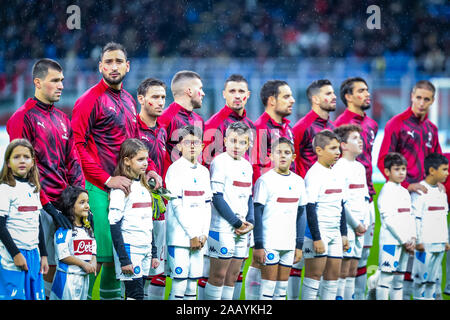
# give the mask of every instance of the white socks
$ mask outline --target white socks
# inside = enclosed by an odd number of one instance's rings
[[[223,286],[222,292],[221,296],[222,300],[233,300],[233,296],[235,291],[235,287],[233,286],[234,287],[227,286]]]
[[[260,291],[259,300],[273,300],[274,293],[277,282],[278,281],[276,281],[261,279],[261,284]]]
[[[258,300],[259,298],[260,284],[261,286],[260,280],[261,282],[261,273],[260,269],[249,266],[246,276],[245,282],[245,286],[246,300]]]
[[[177,279],[172,279],[171,294],[170,292],[169,300],[183,300],[186,290],[188,281],[185,279],[181,280]]]
[[[352,300],[354,299],[355,285],[356,278],[354,277],[347,277],[345,283],[344,296],[344,300]]]
[[[318,293],[320,282],[320,280],[315,280],[311,278],[304,277],[302,291],[302,300],[316,300]]]
[[[207,300],[221,300],[222,296],[222,294],[223,286],[215,286],[207,282],[204,291],[204,299]]]
[[[337,290],[338,281],[336,280],[322,280],[321,300],[336,300],[336,296]]]
[[[286,300],[287,289],[288,285],[288,281],[276,281],[276,286],[274,291],[273,300]]]

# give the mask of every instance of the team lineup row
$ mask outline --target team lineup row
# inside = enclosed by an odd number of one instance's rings
[[[204,278],[203,270],[210,271],[204,294],[209,297],[231,296],[242,265],[242,253],[233,256],[230,244],[234,238],[237,252],[248,250],[245,234],[253,234],[255,249],[246,280],[261,284],[245,294],[258,298],[283,294],[288,286],[286,275],[295,274],[303,264],[303,259],[287,271],[282,268],[305,255],[305,279],[315,279],[323,266],[323,300],[337,295],[337,278],[352,278],[355,298],[364,298],[366,289],[364,270],[373,237],[374,214],[371,153],[378,125],[363,112],[370,107],[370,96],[366,82],[361,78],[347,79],[341,86],[341,98],[347,107],[346,111],[332,123],[328,114],[336,109],[336,97],[329,80],[316,80],[306,89],[312,110],[291,128],[287,119],[295,102],[288,84],[280,80],[267,81],[260,90],[260,97],[266,111],[253,123],[245,114],[245,104],[250,95],[246,81],[241,75],[232,75],[226,81],[223,94],[227,104],[206,122],[192,110],[202,107],[203,94],[201,77],[193,71],[179,71],[172,79],[171,86],[174,102],[164,110],[166,87],[163,82],[150,78],[143,81],[137,91],[141,111],[136,115],[136,104],[132,96],[121,87],[130,66],[125,48],[118,43],[109,43],[103,48],[99,64],[102,80],[79,98],[75,104],[71,120],[53,105],[61,97],[63,75],[61,66],[53,60],[42,59],[33,66],[34,95],[8,120],[7,129],[11,139],[24,138],[31,142],[40,180],[30,182],[40,184],[39,205],[18,207],[34,208],[29,212],[41,212],[45,249],[39,246],[41,256],[48,251],[49,270],[44,272],[45,295],[66,299],[83,284],[83,296],[90,295],[96,274],[101,266],[100,296],[104,299],[121,298],[120,279],[140,278],[135,281],[123,281],[127,298],[143,298],[144,285],[152,295],[162,297],[160,289],[165,280],[164,259],[150,259],[161,251],[162,245],[148,245],[152,237],[143,226],[152,226],[155,240],[164,232],[155,232],[158,224],[166,224],[167,248],[164,253],[172,280],[172,298],[195,297],[198,277]],[[357,232],[366,235],[358,259],[320,259],[316,246],[317,232],[324,235],[320,221],[332,225],[337,218],[320,215],[320,206],[307,210],[311,201],[307,190],[298,197],[281,196],[277,206],[286,206],[286,214],[294,207],[304,208],[305,214],[299,209],[292,215],[300,218],[287,224],[297,229],[287,235],[302,254],[295,251],[284,257],[264,245],[267,234],[259,223],[267,217],[265,203],[255,201],[260,179],[276,172],[276,152],[282,153],[290,149],[291,155],[287,176],[306,180],[307,173],[318,164],[318,148],[325,149],[329,145],[313,146],[314,137],[325,129],[333,130],[345,123],[356,124],[361,151],[357,159],[364,169],[358,177],[366,183],[368,216],[360,227]],[[386,154],[399,151],[406,159],[407,173],[402,184],[412,194],[428,190],[421,182],[425,177],[424,158],[431,153],[441,153],[436,127],[427,118],[426,114],[434,99],[434,87],[429,81],[419,81],[411,92],[412,106],[388,122],[378,161],[381,172],[387,175],[384,166]],[[250,181],[233,180],[232,191],[226,189],[224,181],[212,181],[215,159],[222,159],[228,154],[233,160],[242,157],[249,165]],[[9,202],[1,213],[2,269],[21,273],[23,262],[16,264],[17,250],[28,249],[19,247],[9,231],[13,223]],[[199,168],[211,176],[210,192],[188,188],[187,178],[191,170]],[[212,207],[211,230],[205,234],[189,226],[203,210],[179,208],[201,208]],[[68,220],[66,216],[75,211],[75,202],[84,194],[89,195],[90,219]],[[72,198],[72,207],[63,205],[63,192],[69,186],[78,186],[87,190]],[[89,225],[89,220],[94,226],[95,240],[76,238],[93,236],[88,232],[74,232],[76,226]],[[306,228],[305,242],[315,225],[314,221],[318,222],[312,248],[300,245]],[[167,202],[167,209],[158,191],[163,184],[176,198]],[[140,181],[133,171],[134,159],[145,167],[146,175]],[[11,293],[23,292],[18,285],[8,285],[0,297],[11,298]],[[228,228],[225,237],[213,225],[216,214]],[[236,137],[227,140],[227,129],[233,122],[247,127],[234,129]],[[183,147],[189,157],[201,160],[194,169],[184,162]],[[340,202],[339,240],[347,226]],[[239,194],[236,190],[248,190],[239,196],[240,206],[235,208],[228,196]],[[222,256],[207,258],[207,269],[202,264],[204,250]],[[32,249],[37,250],[39,223],[34,228]],[[79,272],[67,271],[74,264],[70,257],[86,267],[79,267]],[[220,174],[227,178],[242,171],[232,169]],[[133,199],[132,194],[148,195],[153,194],[149,199]],[[150,280],[143,281],[143,270],[151,269]],[[75,250],[82,259],[68,249],[83,244],[83,250]],[[95,258],[88,263],[83,255],[95,252]],[[71,281],[61,277],[89,273]],[[14,148],[5,154],[6,173],[10,157]],[[238,142],[241,130],[246,131],[247,140]],[[335,139],[339,155],[342,143],[340,135]],[[147,245],[130,245],[143,234],[147,240],[134,242]],[[274,258],[279,269],[267,263],[267,258]],[[152,190],[146,181],[153,178],[156,185]],[[198,298],[206,279],[200,279]],[[132,221],[142,214],[143,223]],[[335,198],[346,192],[330,192]],[[271,188],[282,185],[269,180]],[[124,214],[124,209],[130,205],[131,214]],[[126,147],[131,137],[135,147]],[[308,287],[315,288],[317,282],[311,282]],[[194,175],[192,181],[204,181]],[[207,222],[201,230],[210,229]],[[176,237],[187,237],[188,243]],[[247,144],[243,153],[238,148]],[[24,174],[13,174],[22,179]],[[266,250],[260,251],[261,242]],[[265,195],[271,193],[263,187]],[[340,246],[336,239],[333,246]],[[234,143],[229,149],[226,143]],[[172,224],[171,216],[178,224]]]

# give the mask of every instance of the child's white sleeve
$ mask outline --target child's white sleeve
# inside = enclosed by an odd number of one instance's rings
[[[265,206],[268,200],[268,194],[269,194],[265,181],[260,178],[256,181],[254,191],[254,203],[259,203]]]
[[[110,193],[109,216],[108,214],[109,223],[111,224],[115,224],[117,223],[123,218],[125,206],[125,194],[122,190],[118,189],[113,189]]]
[[[71,238],[71,230],[62,228],[60,228],[55,232],[54,237],[55,249],[56,255],[58,260],[61,260],[70,256],[71,256],[71,254],[69,246],[69,242]]]
[[[11,196],[10,192],[8,192],[6,184],[0,184],[0,193],[2,196],[0,202],[0,216],[5,216],[5,217],[9,216],[10,206],[11,203],[10,194]]]
[[[412,209],[412,213],[415,218],[416,236],[416,242],[418,243],[422,243],[422,239],[423,215],[424,205],[423,198],[422,196],[416,193],[411,194]]]
[[[211,177],[211,185],[212,193],[224,193],[225,183],[225,171],[223,167],[217,164],[217,159],[216,161],[217,157],[213,159],[213,160],[210,167]]]

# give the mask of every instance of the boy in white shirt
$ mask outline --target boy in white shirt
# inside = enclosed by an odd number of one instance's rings
[[[358,262],[361,257],[364,243],[364,234],[367,229],[367,223],[370,219],[369,194],[364,166],[355,159],[362,153],[363,147],[363,142],[360,135],[361,127],[353,124],[348,124],[337,127],[334,131],[341,139],[341,145],[342,156],[332,168],[341,172],[345,172],[344,176],[347,199],[345,206],[345,210],[347,225],[347,236],[349,243],[349,249],[343,253],[343,258],[341,266],[341,272],[338,284],[337,300],[353,300],[355,288],[355,281],[357,273]]]
[[[180,129],[180,140],[176,146],[183,155],[169,167],[165,179],[166,187],[175,198],[169,201],[167,208],[166,229],[168,252],[167,260],[172,283],[170,300],[196,300],[197,279],[201,277],[203,272],[203,257],[211,220],[211,200],[212,196],[209,171],[199,163],[198,159],[203,147],[202,140],[202,132],[200,128],[189,125]]]
[[[305,262],[305,273],[302,291],[302,300],[314,300],[318,297],[319,285],[321,286],[321,300],[335,300],[337,291],[337,280],[339,276],[343,251],[348,250],[347,229],[343,204],[346,198],[343,173],[332,167],[340,157],[340,141],[338,136],[330,130],[322,130],[313,138],[313,148],[319,158],[308,171],[305,177],[305,181],[308,200],[306,208],[307,216],[307,224],[303,249]],[[323,281],[320,280],[323,275]]]
[[[270,157],[275,167],[264,174],[255,183],[255,221],[254,236],[255,244],[253,254],[255,261],[261,265],[261,286],[259,300],[285,300],[289,277],[292,265],[301,260],[304,233],[306,222],[304,208],[307,202],[304,181],[301,177],[289,170],[291,164],[295,157],[293,144],[287,139],[282,137],[274,143]]]
[[[389,296],[391,300],[402,300],[403,294],[403,277],[407,266],[408,256],[414,253],[416,235],[414,217],[411,211],[411,197],[407,189],[401,186],[401,182],[406,178],[406,170],[407,162],[403,155],[395,152],[391,152],[384,158],[384,173],[389,179],[385,184],[381,190],[377,201],[381,220],[381,225],[379,239],[380,243],[379,264],[380,273],[376,290],[376,300],[388,300]]]
[[[424,160],[424,167],[426,178],[419,183],[425,186],[428,192],[422,194],[412,193],[411,197],[412,205],[412,212],[415,217],[417,238],[413,266],[413,279],[414,283],[413,298],[420,300],[435,300],[434,294],[436,290],[436,281],[440,274],[440,266],[442,262],[445,251],[450,249],[448,234],[447,218],[448,208],[447,196],[445,192],[439,188],[438,183],[444,183],[448,176],[448,161],[446,157],[437,153],[430,153]]]
[[[206,300],[232,300],[235,284],[243,261],[248,255],[247,245],[248,241],[248,232],[253,229],[254,221],[254,216],[252,192],[252,182],[253,170],[251,164],[243,157],[250,144],[250,129],[244,122],[234,122],[228,126],[224,140],[226,151],[216,156],[211,163],[210,169],[211,175],[211,187],[213,194],[213,202],[211,223],[208,241],[210,265],[209,276],[204,295]]]

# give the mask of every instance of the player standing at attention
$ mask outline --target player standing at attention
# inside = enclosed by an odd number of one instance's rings
[[[63,88],[63,70],[59,63],[50,59],[40,59],[33,65],[32,76],[35,89],[34,97],[27,100],[24,105],[17,110],[7,122],[7,130],[11,141],[17,138],[24,138],[30,141],[36,153],[36,163],[39,169],[40,176],[41,192],[40,196],[43,207],[42,219],[48,255],[49,271],[44,277],[46,296],[49,297],[56,267],[54,243],[53,238],[55,232],[58,227],[70,228],[70,222],[55,207],[63,190],[70,185],[84,187],[84,177],[74,142],[70,119],[65,113],[55,107],[54,103],[59,102]]]
[[[139,130],[139,139],[145,144],[149,151],[149,157],[155,164],[157,173],[162,177],[164,170],[164,161],[166,149],[166,131],[161,126],[159,122],[159,117],[162,113],[165,105],[166,93],[166,85],[160,80],[151,78],[147,78],[140,83],[137,92],[137,98],[140,105],[140,112],[137,117],[137,121]],[[165,213],[161,211],[158,219],[153,218],[153,234],[158,257],[160,262],[157,269],[151,268],[149,276],[145,281],[145,299],[154,300],[160,300],[164,299],[164,295],[166,282],[166,277],[164,273],[166,249],[165,231]]]
[[[204,127],[204,121],[201,116],[193,111],[201,108],[203,99],[205,95],[203,91],[203,84],[200,76],[196,72],[183,70],[176,73],[172,79],[171,84],[171,90],[175,101],[166,108],[158,119],[161,127],[165,129],[167,134],[166,151],[163,177],[165,177],[165,173],[170,165],[175,161],[181,157],[179,150],[175,147],[179,141],[181,129],[187,125],[192,125],[200,128],[203,133]]]
[[[196,300],[197,279],[201,277],[203,273],[204,246],[207,240],[211,219],[211,202],[212,196],[209,171],[197,161],[202,151],[202,132],[200,128],[192,125],[187,125],[179,133],[179,141],[176,147],[183,155],[168,168],[165,180],[167,188],[175,199],[169,200],[166,217],[167,229],[167,238],[168,254],[167,259],[170,275],[172,279],[172,286],[169,300]]]
[[[295,124],[292,130],[294,135],[294,143],[296,156],[295,163],[295,172],[303,178],[305,177],[306,173],[316,160],[317,158],[312,146],[312,142],[315,135],[323,129],[328,129],[332,130],[336,127],[329,119],[330,113],[336,109],[336,97],[332,86],[330,80],[318,80],[311,83],[306,90],[307,97],[311,105],[311,111],[307,114]],[[291,276],[289,280],[288,298],[294,300],[298,300],[301,283],[301,275],[304,261],[302,259],[298,264],[294,265],[291,271]]]
[[[355,289],[355,278],[357,274],[358,261],[361,257],[364,243],[364,235],[370,222],[369,193],[364,166],[356,159],[363,151],[363,141],[360,134],[362,130],[360,126],[352,124],[338,126],[334,131],[341,139],[341,145],[342,156],[334,165],[333,169],[344,173],[345,185],[345,192],[347,196],[347,200],[345,204],[345,210],[347,225],[347,236],[349,243],[349,250],[344,252],[341,267],[341,274],[338,283],[338,290],[336,299],[341,300],[353,300]]]
[[[54,238],[56,252],[58,260],[58,265],[51,291],[50,300],[86,300],[89,288],[89,278],[88,274],[95,273],[97,268],[96,257],[96,244],[92,227],[87,219],[90,213],[88,193],[83,188],[79,187],[68,186],[62,193],[60,199],[60,207],[63,213],[68,217],[72,224],[70,229],[59,228],[56,232]]]
[[[33,147],[27,139],[14,139],[8,146],[5,151],[3,167],[0,174],[0,190],[2,197],[0,204],[0,300],[10,300],[14,299],[27,300],[45,300],[44,284],[42,275],[48,272],[47,252],[45,246],[44,233],[40,216],[41,202],[39,198],[40,186],[38,169],[36,165],[36,159]]]
[[[346,172],[342,172],[332,167],[340,157],[340,146],[339,137],[330,130],[325,129],[314,136],[313,147],[317,155],[317,160],[308,171],[305,177],[305,181],[308,203],[306,207],[307,217],[307,224],[303,249],[305,262],[305,272],[302,290],[302,300],[316,300],[320,284],[321,289],[320,298],[324,300],[335,300],[337,291],[337,281],[340,273],[343,251],[348,250],[347,229],[344,208],[346,197],[345,183],[343,176]],[[322,275],[323,279],[321,284]]]
[[[239,121],[231,123],[226,131],[225,143],[226,151],[216,156],[213,160],[210,167],[211,177],[211,187],[213,194],[212,202],[213,202],[211,222],[208,241],[210,265],[209,279],[206,285],[204,295],[206,299],[217,300],[231,300],[235,289],[234,287],[244,260],[248,255],[248,232],[252,230],[254,225],[254,213],[252,191],[252,180],[253,172],[251,164],[243,158],[249,146],[249,134],[250,128],[244,123]]]
[[[363,152],[357,157],[357,161],[361,162],[365,167],[370,199],[370,218],[368,230],[364,234],[364,244],[361,256],[358,262],[358,266],[355,284],[355,300],[361,300],[365,299],[366,286],[367,280],[367,263],[373,241],[375,221],[375,204],[372,197],[376,194],[372,180],[372,154],[373,144],[378,131],[378,124],[366,114],[366,110],[370,109],[371,105],[370,95],[366,81],[362,78],[358,77],[349,78],[342,82],[340,89],[340,97],[346,108],[344,112],[335,119],[334,124],[338,126],[345,124],[354,124],[359,125],[362,129],[360,133],[363,143]]]
[[[297,121],[293,128],[296,157],[296,173],[304,178],[308,170],[317,161],[317,156],[313,148],[312,143],[314,136],[319,132],[325,129],[333,130],[335,127],[334,123],[330,120],[330,113],[336,110],[336,97],[330,80],[323,79],[314,81],[309,85],[306,91],[307,97],[311,105],[311,111],[307,113],[304,117]]]
[[[111,42],[103,47],[99,64],[99,71],[102,75],[100,82],[84,93],[75,103],[72,116],[72,124],[75,143],[77,147],[86,181],[86,187],[90,200],[90,205],[94,220],[94,231],[97,244],[97,258],[98,268],[102,267],[100,285],[100,299],[120,299],[120,282],[116,278],[114,268],[111,236],[108,218],[109,196],[109,191],[114,188],[129,193],[132,180],[124,176],[113,176],[114,171],[117,164],[120,147],[127,138],[138,138],[138,129],[136,119],[136,104],[134,99],[123,87],[123,81],[130,68],[130,63],[127,59],[126,49],[120,44]],[[147,177],[154,177],[157,182],[157,189],[162,183],[161,177],[155,172],[155,164],[150,160]],[[91,276],[89,297],[91,294],[94,280]]]
[[[271,156],[274,168],[261,176],[257,181],[255,187],[255,229],[254,233],[255,243],[253,254],[255,261],[261,264],[261,279],[260,300],[285,300],[290,272],[292,264],[300,261],[302,254],[303,240],[306,222],[304,211],[307,200],[304,180],[289,169],[295,157],[293,144],[288,139],[281,137],[273,143]]]
[[[379,264],[380,273],[376,290],[376,300],[388,300],[389,296],[391,300],[402,300],[403,294],[403,278],[408,262],[408,256],[413,254],[416,241],[416,235],[414,217],[411,211],[411,197],[408,191],[401,184],[405,179],[407,175],[407,162],[404,156],[395,152],[387,154],[384,158],[384,175],[389,178],[381,190],[377,200],[381,221],[381,225],[379,239],[380,243]]]
[[[250,128],[249,135],[249,147],[243,157],[251,163],[253,163],[257,149],[255,144],[256,134],[256,130],[253,122],[247,116],[245,107],[250,96],[247,80],[241,74],[231,74],[225,82],[224,89],[222,93],[226,103],[225,106],[205,122],[203,161],[208,168],[214,156],[226,151],[224,140],[226,130],[230,124],[239,121],[243,122]],[[243,262],[240,273],[234,286],[235,290],[233,297],[234,300],[239,300],[241,294],[244,264]],[[199,282],[199,286],[206,285],[206,278]]]
[[[437,153],[431,153],[425,158],[424,167],[426,178],[421,182],[429,191],[425,194],[412,193],[411,197],[412,205],[412,212],[416,219],[416,231],[417,237],[412,274],[414,283],[413,298],[419,299],[435,300],[436,280],[441,277],[442,270],[441,266],[445,251],[450,249],[447,223],[448,203],[446,193],[438,187],[437,183],[444,183],[449,175],[448,168],[448,161],[446,157]]]
[[[250,157],[252,153],[254,136],[256,131],[253,122],[247,116],[245,106],[250,96],[250,92],[248,88],[248,82],[242,75],[236,74],[231,74],[225,82],[224,89],[222,93],[226,103],[225,106],[205,122],[205,126],[204,141],[205,147],[203,151],[203,159],[206,166],[209,166],[213,158],[217,155],[225,151],[225,144],[224,140],[226,131],[230,124],[239,121],[245,123],[251,130],[249,133],[249,146],[248,151],[245,156],[247,160],[252,161]]]
[[[403,155],[407,161],[407,175],[401,185],[410,192],[427,192],[426,187],[419,183],[425,178],[423,166],[424,158],[429,154],[435,152],[442,154],[438,138],[438,128],[429,120],[427,115],[430,108],[434,101],[435,88],[433,84],[426,80],[421,80],[416,83],[413,88],[411,94],[411,106],[401,113],[390,119],[386,124],[384,131],[384,136],[378,156],[378,167],[384,175],[384,157],[390,152],[397,152]],[[409,260],[404,284],[404,298],[409,300],[412,293],[412,283],[411,274],[413,259],[412,256]],[[439,184],[441,189],[445,188]]]
[[[295,101],[290,88],[286,81],[279,80],[268,80],[263,86],[260,91],[260,97],[266,111],[254,122],[256,130],[256,158],[253,162],[253,183],[264,173],[268,171],[272,168],[270,157],[272,142],[281,137],[284,137],[293,142],[293,136],[292,129],[289,124],[290,122],[287,118],[292,112],[292,108]],[[261,275],[260,268],[260,264],[256,263],[252,259],[252,263],[247,272],[245,283],[246,300],[257,300],[259,296],[260,280]],[[250,246],[253,246],[253,236],[250,234]],[[295,171],[293,162],[291,169]]]
[[[139,300],[144,300],[144,282],[151,268],[156,268],[159,264],[156,254],[156,248],[153,244],[152,195],[145,175],[148,164],[148,149],[139,139],[126,139],[121,146],[117,166],[114,172],[114,176],[124,176],[133,181],[130,187],[130,192],[126,193],[120,189],[112,189],[110,193],[109,218],[111,234],[114,247],[114,257],[116,277],[124,283],[126,299]]]

